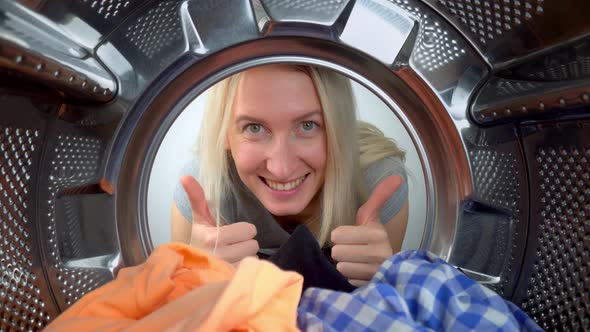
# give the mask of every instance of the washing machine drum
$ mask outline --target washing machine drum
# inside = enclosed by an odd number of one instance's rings
[[[441,256],[474,279],[519,305],[545,329],[590,330],[590,45],[590,2],[582,0],[300,0],[235,0],[89,1],[16,0],[0,2],[0,330],[36,330],[44,327],[85,294],[112,279],[120,268],[143,262],[154,246],[150,232],[147,195],[152,165],[168,129],[192,100],[219,80],[245,69],[269,63],[298,63],[329,68],[361,84],[391,108],[413,141],[421,167],[409,171],[423,174],[425,197],[420,206],[426,220],[416,246]]]

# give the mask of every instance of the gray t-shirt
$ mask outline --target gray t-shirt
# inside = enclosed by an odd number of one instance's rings
[[[270,252],[279,247],[288,239],[289,233],[280,226],[262,204],[241,181],[233,168],[230,172],[230,182],[234,184],[231,189],[231,193],[224,200],[221,210],[223,216],[230,222],[246,221],[255,225],[257,230],[256,238],[261,249],[266,249]],[[402,185],[386,202],[382,208],[380,218],[382,223],[387,223],[400,211],[408,197],[408,189],[406,172],[402,161],[396,157],[388,157],[372,163],[364,173],[364,179],[370,194],[380,182],[388,176],[396,174],[401,174],[404,180]],[[192,221],[190,202],[179,181],[174,194],[174,200],[178,209],[187,220]],[[192,175],[198,180],[198,162],[196,159],[183,167],[180,175]]]

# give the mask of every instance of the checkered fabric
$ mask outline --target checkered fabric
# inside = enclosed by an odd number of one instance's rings
[[[350,293],[346,293],[316,288],[310,288],[303,293],[298,309],[298,325],[302,330],[315,331],[455,331],[543,331],[540,327],[520,309],[494,292],[472,280],[443,260],[426,251],[403,251],[384,262],[369,284]]]

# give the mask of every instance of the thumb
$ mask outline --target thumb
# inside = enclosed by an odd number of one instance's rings
[[[189,175],[186,175],[181,177],[180,181],[188,197],[191,207],[192,211],[193,223],[208,226],[216,226],[215,221],[210,212],[205,196],[204,192],[201,186],[198,182],[194,177]]]
[[[357,213],[356,224],[359,225],[365,225],[371,222],[379,222],[380,214],[381,209],[386,201],[396,192],[403,182],[401,175],[391,175],[379,183],[365,203],[359,209]]]

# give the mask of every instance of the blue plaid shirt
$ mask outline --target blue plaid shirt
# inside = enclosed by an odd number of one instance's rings
[[[308,288],[303,294],[298,309],[298,325],[300,329],[312,331],[455,331],[543,331],[540,327],[520,309],[494,292],[469,278],[443,260],[427,252],[421,251],[404,251],[386,260],[367,286],[361,287],[350,293],[346,293],[316,288]]]

